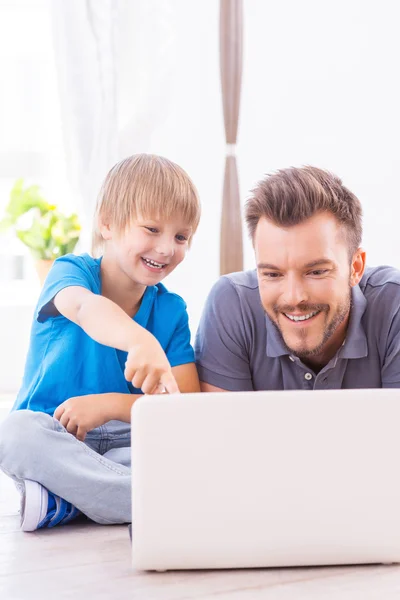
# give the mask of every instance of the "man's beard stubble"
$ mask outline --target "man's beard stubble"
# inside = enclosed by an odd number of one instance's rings
[[[329,313],[329,305],[323,304],[301,304],[295,307],[291,306],[286,306],[282,308],[275,305],[273,309],[276,319],[270,319],[280,334],[289,352],[302,359],[312,357],[321,354],[326,344],[338,328],[345,320],[349,314],[351,309],[351,288],[345,301],[339,305],[330,323],[326,324],[326,319]],[[301,348],[295,349],[288,346],[278,321],[278,315],[284,313],[290,313],[298,310],[305,314],[318,311],[325,313],[325,326],[322,340],[320,344],[313,348]],[[298,330],[299,337],[306,339],[307,335],[306,328]]]

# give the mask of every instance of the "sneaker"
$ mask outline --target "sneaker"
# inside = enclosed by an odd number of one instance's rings
[[[42,528],[48,528],[67,523],[81,514],[79,510],[70,503],[49,491],[37,482],[29,480],[24,480],[24,491],[22,492],[21,511],[21,529],[26,532],[30,532]]]

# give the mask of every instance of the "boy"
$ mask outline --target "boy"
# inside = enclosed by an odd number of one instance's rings
[[[57,260],[49,273],[36,308],[23,382],[12,412],[0,427],[0,467],[14,479],[22,495],[21,526],[25,532],[66,523],[82,513],[94,521],[104,524],[130,522],[130,412],[133,402],[143,393],[199,391],[199,383],[192,350],[185,303],[180,297],[167,291],[160,282],[183,260],[199,222],[200,208],[197,192],[189,177],[181,168],[164,158],[150,155],[138,155],[126,159],[115,165],[106,178],[97,205],[94,226],[94,249],[103,248],[100,258],[68,255]]]

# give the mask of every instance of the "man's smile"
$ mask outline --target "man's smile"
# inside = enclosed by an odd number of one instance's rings
[[[313,322],[317,319],[315,318],[322,312],[319,310],[311,312],[304,314],[295,314],[287,313],[283,312],[284,317],[294,325],[301,325],[303,326]]]

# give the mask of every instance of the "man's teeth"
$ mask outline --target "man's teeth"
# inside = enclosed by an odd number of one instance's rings
[[[142,258],[144,262],[150,266],[154,267],[155,268],[160,268],[160,269],[165,265],[161,263],[158,263],[152,260],[144,258]]]
[[[288,314],[284,313],[289,319],[296,322],[301,321],[307,320],[314,316],[318,314],[319,311],[315,311],[306,315],[300,316],[295,316]]]

